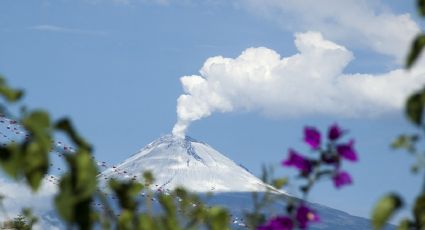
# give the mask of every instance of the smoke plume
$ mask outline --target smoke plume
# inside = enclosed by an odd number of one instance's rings
[[[218,56],[207,59],[200,71],[200,75],[184,76],[180,78],[184,93],[177,99],[177,122],[173,129],[173,135],[184,137],[188,127],[192,122],[209,116],[215,112],[231,112],[236,110],[257,111],[267,116],[280,117],[285,117],[309,115],[327,115],[345,117],[354,117],[375,116],[401,108],[408,94],[422,86],[425,82],[423,75],[425,68],[419,67],[409,72],[398,69],[379,75],[354,73],[348,74],[343,72],[353,58],[353,54],[344,47],[323,38],[322,34],[315,32],[295,34],[295,43],[298,53],[287,57],[281,57],[276,51],[262,47],[245,49],[241,55],[235,58],[227,58]]]

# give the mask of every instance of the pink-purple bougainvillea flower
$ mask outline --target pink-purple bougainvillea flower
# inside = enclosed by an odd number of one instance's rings
[[[320,133],[316,128],[307,126],[307,127],[304,128],[304,141],[313,149],[318,149],[320,146],[321,141],[321,137]]]
[[[340,127],[336,124],[333,124],[333,125],[329,127],[328,136],[329,140],[334,141],[338,139],[342,136],[343,132]]]
[[[336,146],[336,149],[338,153],[341,157],[351,161],[357,161],[357,154],[353,146],[355,141],[351,140],[346,144],[341,144]]]
[[[327,135],[327,144],[322,146],[321,139],[321,134],[315,127],[309,126],[305,126],[304,131],[304,140],[314,152],[318,153],[318,157],[305,157],[292,149],[289,149],[287,158],[281,162],[282,165],[296,168],[302,173],[301,178],[306,179],[310,183],[315,183],[318,179],[318,175],[324,175],[333,181],[334,185],[338,189],[342,187],[353,183],[351,176],[348,172],[341,170],[341,160],[345,159],[353,162],[358,160],[357,153],[354,147],[354,139],[342,144],[340,140],[346,131],[342,130],[336,123],[329,127]],[[279,216],[269,220],[266,224],[258,227],[257,230],[282,230],[303,229],[308,228],[311,223],[320,221],[319,215],[314,210],[310,208],[302,201],[298,201],[287,210],[287,216]],[[307,186],[301,187],[301,191],[306,195],[308,194],[310,187],[309,183]]]
[[[295,151],[291,149],[289,149],[289,155],[287,159],[283,161],[282,160],[282,165],[285,166],[292,166],[300,170],[305,173],[310,173],[312,169],[312,165],[311,161],[299,154]]]
[[[293,221],[288,217],[284,216],[279,216],[272,219],[271,219],[265,224],[258,227],[257,226],[257,230],[292,230],[294,227]]]
[[[342,186],[352,184],[352,180],[351,175],[344,171],[338,171],[332,178],[333,181],[336,188],[341,188]]]
[[[296,214],[296,219],[298,223],[299,228],[302,229],[306,229],[308,226],[309,222],[316,222],[320,221],[320,219],[316,212],[312,210],[308,207],[303,204],[301,204],[298,208]]]

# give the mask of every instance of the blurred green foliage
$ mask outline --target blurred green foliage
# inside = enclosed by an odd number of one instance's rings
[[[46,111],[36,109],[29,111],[23,108],[20,114],[13,116],[16,121],[22,124],[28,134],[26,138],[19,142],[13,142],[0,147],[0,166],[8,175],[17,180],[24,179],[27,184],[33,191],[37,191],[40,187],[42,180],[48,172],[50,163],[49,153],[52,148],[52,138],[56,132],[62,132],[72,140],[77,149],[74,153],[69,152],[65,154],[65,160],[68,170],[60,177],[58,193],[55,198],[56,211],[70,229],[91,229],[95,228],[116,229],[165,230],[196,229],[201,228],[215,230],[221,230],[230,229],[230,217],[228,211],[220,207],[206,207],[199,197],[180,188],[168,195],[164,194],[157,195],[157,199],[161,208],[161,212],[153,212],[151,199],[155,195],[148,189],[154,180],[153,174],[144,172],[144,182],[110,180],[108,184],[109,189],[117,198],[117,204],[107,198],[97,182],[98,169],[92,155],[92,147],[76,130],[69,119],[65,118],[53,122]],[[382,229],[389,220],[402,206],[403,202],[401,197],[396,194],[389,194],[378,201],[372,213],[372,225],[374,229]],[[423,113],[425,106],[425,88],[410,96],[406,103],[406,117],[415,125],[425,131],[423,123]],[[413,219],[403,219],[397,229],[403,230],[412,229],[425,229],[425,187],[418,196],[412,209]],[[419,152],[416,146],[423,136],[419,134],[402,135],[392,143],[392,148],[403,149],[419,157],[418,163],[414,167],[417,171],[424,166],[424,152]],[[4,104],[0,104],[0,113],[9,115],[8,106],[15,103],[19,103],[25,93],[21,90],[12,88],[8,85],[4,77],[0,76],[0,95],[4,100]],[[247,214],[248,227],[253,228],[267,220],[261,210],[269,203],[274,199],[267,195],[260,197],[254,193],[254,204],[253,211]],[[31,229],[37,220],[28,210],[24,210],[23,214],[3,223],[1,228],[20,229]],[[411,68],[419,58],[425,45],[425,34],[422,32],[415,37],[406,59],[406,67]],[[269,179],[265,170],[265,180],[279,189],[288,183],[287,178]],[[425,0],[417,0],[417,8],[420,15],[425,17]],[[94,201],[103,203],[104,210],[100,210],[93,207]],[[142,190],[146,192],[145,200],[140,200],[138,195]],[[119,207],[119,213],[115,214],[112,207]],[[292,207],[289,203],[288,208]]]
[[[406,63],[405,65],[407,69],[411,68],[416,62],[420,56],[424,48],[425,44],[425,32],[420,32],[422,33],[418,34],[412,43],[407,56]],[[425,0],[417,0],[417,4],[418,14],[423,17],[425,17]]]
[[[71,140],[76,148],[74,152],[64,152],[64,157],[67,170],[59,178],[59,190],[54,200],[56,210],[58,214],[70,229],[93,229],[99,227],[103,229],[130,229],[165,230],[196,229],[201,228],[215,230],[224,230],[230,228],[230,219],[228,211],[219,207],[206,207],[196,195],[190,194],[183,189],[178,189],[169,195],[163,194],[156,195],[148,188],[154,181],[154,176],[148,172],[143,173],[144,182],[109,180],[107,188],[100,188],[97,179],[99,171],[92,155],[92,147],[76,130],[69,119],[63,118],[53,122],[48,113],[42,110],[29,110],[23,109],[21,114],[13,116],[13,122],[21,124],[27,133],[25,140],[8,143],[0,147],[0,167],[15,180],[25,179],[26,184],[35,192],[39,189],[43,179],[49,171],[50,163],[49,154],[53,147],[53,135],[58,132],[62,132]],[[0,95],[5,99],[2,108],[7,109],[10,104],[19,103],[24,91],[9,87],[4,78],[0,77]],[[2,223],[2,228],[15,229],[31,229],[36,220],[27,210],[24,214]],[[155,195],[158,201],[162,211],[154,214],[152,207],[152,200]],[[117,203],[105,196],[105,190],[109,190],[117,199]],[[103,203],[104,211],[94,208],[94,201]],[[140,194],[142,190],[149,194],[144,200],[140,200]],[[119,212],[115,215],[113,207],[118,207]],[[179,201],[175,201],[178,196]]]
[[[408,120],[415,126],[419,128],[418,132],[414,134],[403,134],[396,138],[391,145],[392,148],[405,150],[412,155],[416,157],[417,161],[411,168],[412,172],[417,173],[425,167],[425,150],[418,149],[417,145],[423,141],[423,136],[425,133],[425,127],[423,123],[423,119],[425,106],[425,87],[409,96],[405,104],[405,113]],[[391,194],[381,198],[375,205],[371,216],[374,229],[382,229],[384,225],[402,206],[403,202],[402,197],[396,194]],[[425,229],[425,177],[424,180],[424,184],[413,205],[412,212],[413,219],[407,218],[401,220],[398,227],[398,230]],[[422,31],[413,41],[406,60],[406,68],[410,70],[413,66],[421,55],[425,45],[425,35]],[[417,0],[417,8],[420,16],[425,17],[425,0]]]
[[[21,214],[20,214],[11,220],[7,221],[6,221],[0,225],[0,229],[4,229],[23,230],[28,230],[32,229],[33,225],[37,222],[37,218],[33,216],[30,210],[28,209],[24,209]]]
[[[398,209],[402,207],[402,201],[400,197],[396,194],[390,194],[381,198],[375,207],[372,214],[372,224],[374,229],[380,229],[384,227],[387,223],[388,221]]]

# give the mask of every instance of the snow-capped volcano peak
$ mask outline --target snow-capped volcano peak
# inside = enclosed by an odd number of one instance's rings
[[[204,145],[208,145],[207,144],[196,140],[188,136],[186,136],[183,138],[169,134],[161,137],[148,145],[140,151],[133,156],[139,155],[142,152],[146,152],[151,149],[155,148],[161,145],[166,145],[166,148],[170,149],[171,148],[181,148],[186,151],[187,154],[191,156],[195,159],[198,160],[202,160],[202,158],[198,155],[196,153],[193,148],[192,143],[200,143]]]
[[[196,140],[187,136],[183,138],[171,135],[166,135],[149,144],[138,152],[117,166],[107,169],[100,175],[100,179],[107,179],[111,177],[120,178],[130,178],[139,180],[144,171],[151,171],[155,178],[154,188],[164,190],[169,189],[173,189],[178,186],[182,186],[191,191],[198,192],[207,192],[211,191],[224,192],[231,192],[264,191],[271,187],[265,184],[259,179],[237,164],[217,151],[207,144]]]

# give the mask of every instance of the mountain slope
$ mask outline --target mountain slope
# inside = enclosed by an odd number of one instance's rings
[[[253,210],[253,200],[252,191],[257,191],[256,197],[259,198],[265,195],[264,191],[270,187],[241,167],[206,144],[187,137],[182,139],[167,135],[156,140],[117,166],[111,167],[98,176],[101,183],[106,183],[106,180],[112,177],[120,179],[130,179],[139,180],[143,171],[150,170],[157,177],[152,189],[163,190],[167,195],[167,190],[179,186],[183,186],[192,191],[196,192],[207,207],[215,205],[226,207],[231,215],[231,229],[246,229],[245,214]],[[343,230],[371,229],[369,219],[353,216],[347,213],[318,204],[310,203],[306,201],[308,205],[318,212],[322,222],[313,224],[309,229]],[[35,196],[28,200],[18,196],[23,192],[8,197],[13,206],[23,207],[34,206],[34,212],[39,218],[38,229],[62,229],[66,227],[52,207],[43,207],[53,200],[57,190],[55,185],[50,184],[53,191],[48,193],[44,196]],[[269,218],[273,216],[283,214],[288,200],[297,198],[291,197],[286,194],[277,192],[272,194],[274,201],[262,212]],[[155,196],[151,197],[153,211],[158,213],[162,211],[160,203]],[[119,212],[114,194],[107,194],[115,213]],[[385,230],[394,230],[396,226],[388,225]],[[142,200],[147,198],[143,193],[137,198]],[[0,181],[4,192],[6,182]],[[212,195],[208,193],[212,191],[217,191]],[[177,197],[176,202],[181,200]]]
[[[154,141],[120,164],[107,169],[98,176],[101,184],[112,178],[123,179],[123,178],[141,181],[141,174],[145,171],[151,171],[155,177],[153,189],[166,192],[180,186],[198,194],[207,206],[218,205],[227,208],[231,214],[232,229],[242,229],[246,226],[244,215],[253,209],[252,191],[258,192],[257,198],[263,196],[267,190],[276,191],[272,194],[277,199],[263,212],[268,217],[283,213],[289,199],[297,199],[277,190],[266,184],[242,167],[220,153],[207,144],[188,137],[180,138],[170,135],[166,135]],[[310,229],[338,230],[343,229],[351,230],[364,229],[371,229],[369,219],[357,217],[341,211],[318,204],[306,202],[317,211],[321,218],[321,222],[312,225]],[[153,205],[154,209],[160,210],[160,204],[153,198]],[[391,224],[384,229],[389,230],[396,229]],[[208,192],[215,192],[212,197]]]
[[[105,180],[111,178],[127,178],[140,180],[141,174],[145,171],[151,171],[155,177],[155,188],[162,190],[173,189],[178,186],[182,186],[193,192],[207,192],[211,191],[220,192],[240,192],[263,191],[274,188],[265,184],[259,179],[246,170],[205,143],[196,140],[189,137],[181,138],[171,135],[166,135],[154,141],[126,160],[117,166],[112,167],[106,170],[99,176],[100,180]]]

